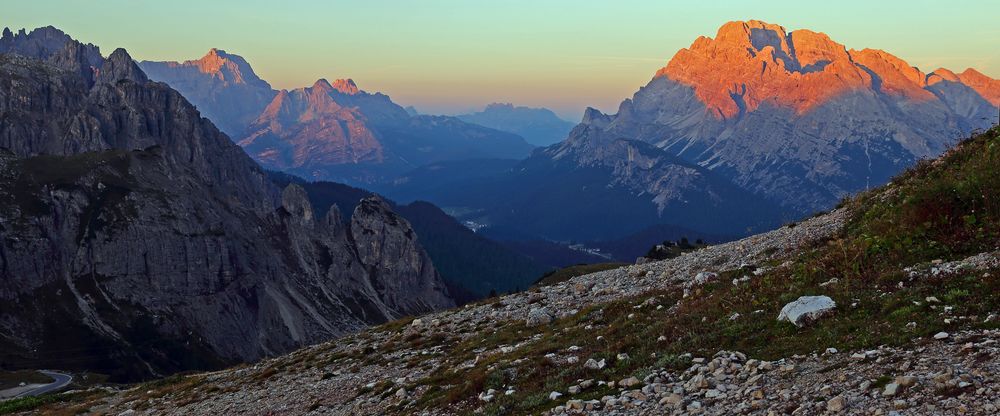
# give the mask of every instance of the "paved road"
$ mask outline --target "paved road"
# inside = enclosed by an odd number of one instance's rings
[[[37,396],[59,390],[67,386],[73,379],[71,375],[54,371],[44,370],[40,370],[38,371],[54,379],[53,383],[46,384],[21,393],[16,397]]]

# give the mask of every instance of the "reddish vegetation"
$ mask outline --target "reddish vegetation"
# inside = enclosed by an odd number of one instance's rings
[[[793,108],[799,115],[842,94],[857,91],[872,93],[878,92],[911,100],[933,100],[935,96],[924,88],[932,78],[899,58],[881,50],[848,50],[825,34],[806,30],[797,30],[789,33],[781,26],[754,20],[746,22],[728,22],[720,28],[715,38],[700,37],[688,48],[681,50],[656,74],[693,87],[696,95],[719,118],[735,117],[742,111],[753,111],[764,103]],[[971,69],[958,76],[949,71],[940,78],[952,78],[974,89],[996,106],[1000,100],[1000,83]]]

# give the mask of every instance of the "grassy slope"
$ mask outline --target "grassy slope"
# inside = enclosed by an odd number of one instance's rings
[[[747,284],[734,286],[726,282],[745,273],[729,271],[718,282],[707,284],[674,310],[634,307],[652,297],[667,307],[680,299],[677,293],[654,293],[593,307],[541,330],[544,336],[539,341],[456,374],[442,369],[437,377],[419,384],[449,384],[449,380],[462,380],[450,388],[433,388],[421,401],[422,406],[435,407],[464,403],[475,407],[474,396],[485,389],[514,387],[518,394],[501,397],[487,407],[487,414],[520,414],[540,411],[552,405],[546,398],[549,391],[563,391],[579,379],[594,378],[612,380],[643,373],[654,367],[686,366],[681,354],[689,352],[708,356],[721,349],[738,350],[766,360],[836,347],[842,349],[868,348],[883,344],[896,345],[943,330],[973,327],[997,327],[997,322],[983,323],[985,315],[1000,311],[1000,270],[968,272],[911,280],[903,272],[904,267],[936,260],[957,260],[976,253],[996,250],[1000,232],[1000,129],[996,128],[970,139],[935,163],[925,162],[901,175],[887,188],[874,190],[845,201],[853,214],[841,235],[794,257],[791,267],[779,267]],[[804,330],[774,319],[783,305],[801,295],[830,295],[839,305],[837,315]],[[472,357],[475,349],[514,344],[540,331],[513,322],[498,331],[452,347],[451,355]],[[607,358],[610,366],[598,375],[579,366],[555,366],[542,357],[547,353],[560,351],[570,345],[581,346],[580,358]],[[572,398],[596,399],[608,392],[597,388]],[[632,359],[616,362],[615,355],[626,351]],[[942,304],[925,302],[927,296],[936,296]],[[504,375],[516,368],[516,380]],[[521,357],[527,360],[519,365],[510,364]],[[944,305],[955,309],[944,315]],[[820,286],[836,277],[837,283]],[[655,341],[663,334],[668,342]],[[741,318],[729,320],[737,312]]]

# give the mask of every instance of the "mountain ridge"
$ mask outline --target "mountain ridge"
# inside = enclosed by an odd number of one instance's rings
[[[575,124],[562,119],[549,109],[519,106],[509,103],[499,103],[495,102],[488,105],[481,111],[455,116],[464,121],[520,135],[532,144],[542,146],[550,145],[563,140]]]
[[[328,339],[401,316],[455,305],[409,224],[378,197],[365,198],[346,222],[335,206],[317,217],[303,189],[296,185],[278,188],[249,156],[167,84],[149,80],[123,48],[106,57],[53,28],[0,39],[0,169],[0,298],[5,306],[0,328],[0,364],[16,368],[44,365],[108,374],[114,381],[128,381],[193,369],[207,369],[257,359]]]
[[[219,123],[234,140],[244,146],[253,157],[267,168],[281,170],[313,180],[330,180],[360,185],[381,181],[423,164],[458,158],[487,157],[525,157],[534,147],[519,136],[449,117],[412,114],[380,92],[371,93],[361,89],[352,78],[335,79],[332,83],[321,77],[309,87],[275,90],[265,83],[228,83],[213,69],[236,67],[240,74],[254,74],[246,60],[236,55],[214,49],[200,60],[181,63],[145,61],[141,63],[153,79],[169,83],[187,96],[211,119]],[[260,79],[254,76],[229,76],[234,79]]]

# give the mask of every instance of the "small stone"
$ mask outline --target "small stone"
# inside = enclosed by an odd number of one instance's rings
[[[933,338],[937,340],[942,340],[946,339],[950,337],[950,334],[946,332],[939,332],[934,335]]]
[[[686,384],[686,388],[693,391],[705,389],[709,387],[709,383],[704,375],[698,374],[690,379]]]
[[[917,382],[917,377],[911,376],[900,376],[895,378],[895,383],[901,387],[906,388],[914,386]]]
[[[660,401],[661,404],[665,404],[676,405],[683,403],[684,399],[680,394],[672,393]]]
[[[695,284],[704,284],[719,277],[718,274],[713,272],[700,272],[695,276],[694,281]]]
[[[564,394],[554,391],[549,394],[549,399],[552,400],[556,400]]]
[[[634,377],[629,377],[624,379],[619,382],[619,385],[626,388],[630,388],[638,385],[642,382],[637,378],[633,376]]]
[[[580,393],[581,389],[578,385],[573,385],[568,388],[568,393],[572,395],[574,395]]]
[[[825,350],[826,354],[831,355],[836,354],[840,351],[836,348],[831,348],[833,347],[829,348],[828,348]]]
[[[578,410],[583,410],[584,408],[584,402],[581,400],[570,400],[566,402],[566,407],[567,409]]]
[[[843,411],[846,407],[846,399],[842,395],[838,395],[828,401],[826,406],[828,411],[833,412],[839,412]]]
[[[592,358],[586,361],[584,365],[585,369],[596,370],[600,370],[606,367],[606,363],[605,358],[598,361]]]
[[[894,396],[898,393],[900,389],[900,385],[894,382],[886,385],[882,394],[884,396]]]
[[[395,393],[395,395],[396,397],[401,399],[406,397],[407,396],[407,392],[405,388],[399,388]]]

